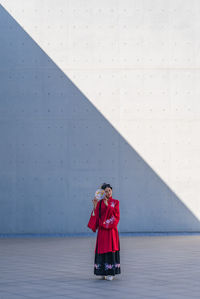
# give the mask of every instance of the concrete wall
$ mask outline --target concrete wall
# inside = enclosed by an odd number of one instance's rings
[[[28,0],[2,0],[0,10],[0,143],[0,233],[67,233],[88,232],[87,224],[92,207],[92,200],[95,190],[103,181],[113,185],[113,197],[120,200],[121,219],[118,229],[122,232],[200,231],[200,206],[199,202],[200,186],[199,132],[200,124],[200,71],[199,39],[200,29],[200,4],[199,0],[149,1],[106,0],[100,1],[78,0]]]

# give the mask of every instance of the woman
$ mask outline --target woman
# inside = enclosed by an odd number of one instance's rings
[[[108,184],[105,183],[100,187],[105,190],[105,197],[99,202],[95,197],[93,200],[93,204],[94,206],[88,223],[88,227],[92,229],[95,233],[98,228],[95,251],[94,270],[94,274],[102,276],[103,279],[112,280],[115,275],[121,273],[120,264],[120,244],[119,235],[117,227],[120,217],[119,204],[119,200],[113,199],[112,196],[112,187]]]

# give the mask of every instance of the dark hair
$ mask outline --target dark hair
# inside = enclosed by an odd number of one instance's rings
[[[111,189],[112,189],[112,186],[110,184],[104,183],[103,183],[101,187],[101,189],[105,190],[107,187]]]

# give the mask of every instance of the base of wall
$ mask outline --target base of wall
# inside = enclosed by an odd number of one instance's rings
[[[0,234],[0,238],[52,238],[59,237],[57,238],[66,237],[96,237],[96,233],[78,233],[70,234],[72,233],[60,234],[36,234],[32,233],[34,234]],[[200,235],[200,231],[198,232],[119,232],[119,235],[123,237],[124,236],[167,236],[186,235]]]

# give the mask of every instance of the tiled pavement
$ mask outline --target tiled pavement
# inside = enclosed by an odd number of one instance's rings
[[[76,237],[0,238],[0,299],[49,298],[49,299],[64,298],[118,298],[122,299],[131,298],[164,298],[168,299],[172,298],[183,299],[200,298],[200,235],[191,235],[127,236],[120,233],[121,257],[121,274],[116,276],[113,281],[104,281],[93,275],[93,265],[95,241],[95,233],[93,237],[88,236]]]

